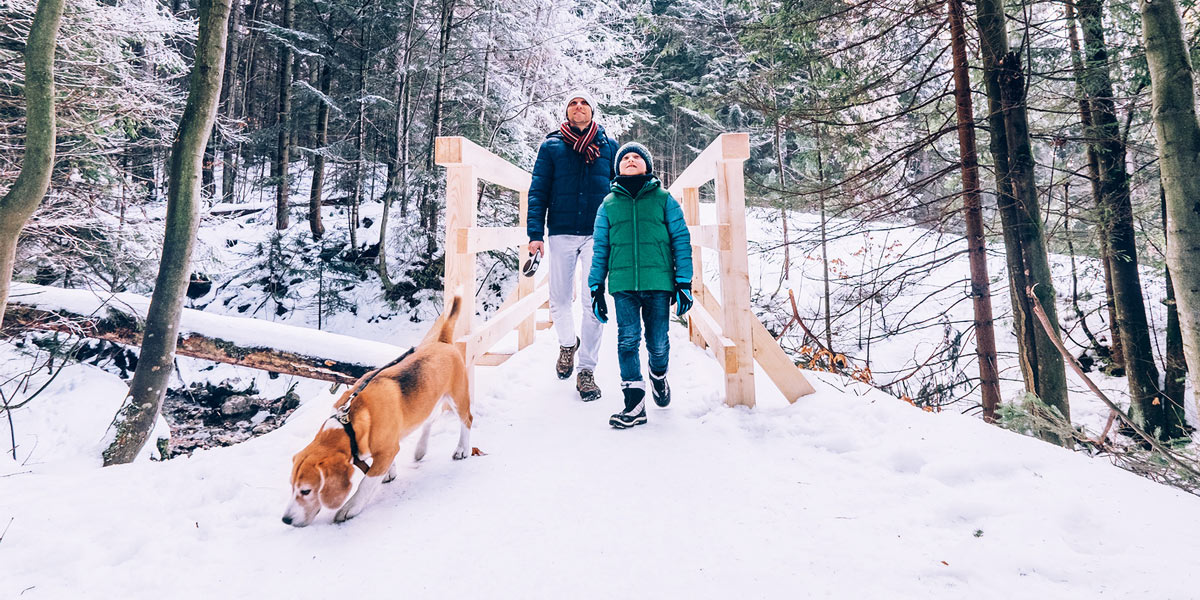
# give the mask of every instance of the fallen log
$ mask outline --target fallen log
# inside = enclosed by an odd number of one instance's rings
[[[401,354],[405,350],[398,346],[310,329],[242,317],[217,315],[185,308],[181,322],[177,350],[179,355],[330,382],[352,383],[365,373]],[[13,285],[13,293],[5,314],[2,333],[7,336],[28,329],[56,331],[133,346],[141,346],[141,326],[149,299],[132,294],[110,294],[102,296],[86,290],[70,290],[19,283]]]

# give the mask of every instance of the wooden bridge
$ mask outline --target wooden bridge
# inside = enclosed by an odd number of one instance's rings
[[[751,310],[745,219],[744,161],[749,158],[749,135],[743,132],[719,135],[667,188],[683,207],[693,244],[695,306],[687,313],[691,341],[711,350],[725,372],[726,405],[755,406],[755,362],[790,402],[815,391]],[[444,292],[448,301],[459,290],[476,290],[476,253],[518,247],[520,265],[529,257],[526,218],[531,174],[462,137],[439,137],[436,142],[436,163],[446,168],[446,197],[447,201]],[[549,305],[548,269],[543,269],[537,278],[519,277],[517,289],[486,322],[461,317],[454,335],[467,363],[473,387],[475,365],[499,365],[511,355],[489,352],[503,338],[517,329],[518,351],[533,343],[535,330],[551,327],[550,321],[536,321],[536,311]],[[520,224],[515,227],[477,227],[476,211],[481,179],[518,193]],[[717,223],[700,224],[699,189],[715,180]],[[717,294],[712,291],[705,280],[702,248],[717,251]],[[463,298],[465,315],[475,315],[476,299],[472,293]]]

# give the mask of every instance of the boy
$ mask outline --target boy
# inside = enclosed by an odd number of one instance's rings
[[[677,304],[676,315],[681,316],[689,310],[693,302],[691,291],[692,265],[690,237],[680,205],[662,186],[652,169],[652,157],[646,148],[636,143],[627,143],[616,152],[617,176],[597,214],[593,235],[594,249],[589,280],[594,314],[600,322],[607,322],[606,284],[613,297],[618,327],[618,353],[625,409],[610,417],[610,426],[622,429],[646,423],[645,388],[640,369],[639,350],[641,330],[644,323],[653,396],[657,406],[664,407],[670,403],[670,391],[667,383],[669,304]]]

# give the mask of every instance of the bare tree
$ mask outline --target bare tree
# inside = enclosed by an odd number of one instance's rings
[[[199,220],[200,183],[203,154],[216,116],[224,65],[230,0],[202,0],[199,6],[199,31],[187,102],[171,152],[169,171],[166,229],[160,266],[145,325],[139,363],[130,385],[130,391],[114,419],[115,437],[103,453],[105,466],[131,462],[142,449],[158,417],[173,366],[179,323],[189,277],[189,264]]]

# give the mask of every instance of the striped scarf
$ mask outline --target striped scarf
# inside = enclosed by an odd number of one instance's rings
[[[593,164],[600,154],[599,140],[597,140],[598,126],[596,122],[592,121],[588,129],[581,135],[577,134],[571,127],[569,122],[564,121],[560,126],[560,132],[564,138],[574,151],[582,155],[587,164]]]

